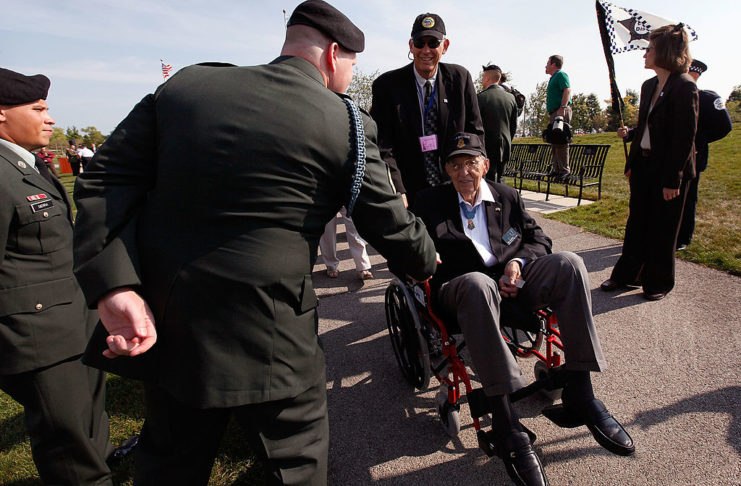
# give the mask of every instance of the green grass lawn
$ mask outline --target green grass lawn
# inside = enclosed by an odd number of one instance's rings
[[[737,125],[728,137],[711,145],[709,167],[701,177],[696,230],[693,242],[687,250],[678,254],[680,258],[741,276],[741,222],[739,205],[741,198],[741,128]],[[602,199],[592,204],[553,214],[547,217],[584,228],[588,231],[622,240],[628,209],[629,187],[623,175],[624,157],[622,142],[614,133],[576,136],[575,143],[612,145],[604,169]],[[41,484],[30,456],[30,448],[23,421],[22,408],[5,394],[0,393],[0,484],[17,486]],[[119,444],[139,431],[143,422],[143,392],[139,383],[111,375],[108,380],[107,408],[111,417],[111,438],[114,444]],[[232,424],[228,430],[211,477],[211,485],[249,485],[262,484],[262,470],[245,445],[241,430]],[[115,470],[115,483],[125,485],[132,484],[133,460],[127,457]],[[71,175],[63,175],[62,180],[70,193],[75,180]],[[597,188],[589,188],[585,190],[585,198],[597,199]],[[563,186],[555,185],[555,193],[563,190]],[[517,139],[523,141],[535,142],[539,139]]]
[[[737,124],[727,137],[710,145],[709,168],[701,174],[695,232],[692,243],[686,250],[677,254],[678,258],[721,270],[741,276],[741,157],[741,127]],[[629,187],[623,174],[625,159],[622,141],[613,133],[577,135],[573,143],[588,144],[611,144],[603,174],[602,198],[595,203],[548,215],[547,217],[581,227],[587,231],[622,240],[628,213]],[[597,188],[586,188],[585,198],[597,200]],[[551,187],[552,192],[563,194],[563,186],[556,185]],[[521,138],[514,142],[541,142],[535,138]],[[526,182],[522,187],[535,190],[536,184]]]

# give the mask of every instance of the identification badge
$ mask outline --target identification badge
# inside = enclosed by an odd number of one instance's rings
[[[520,236],[518,232],[513,228],[510,228],[503,236],[502,240],[506,245],[510,245]]]
[[[47,209],[53,206],[53,201],[51,200],[47,200],[49,201],[43,201],[35,203],[34,203],[30,205],[32,212],[36,213],[36,212]]]
[[[420,143],[422,152],[427,152],[439,149],[438,148],[438,144],[437,135],[433,134],[434,135],[423,136],[419,138]]]

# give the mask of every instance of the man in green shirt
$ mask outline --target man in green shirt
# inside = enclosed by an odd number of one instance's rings
[[[561,116],[564,123],[570,123],[572,114],[572,110],[570,106],[570,97],[571,91],[569,78],[567,74],[561,70],[563,63],[563,57],[559,55],[551,55],[545,67],[545,72],[551,76],[547,88],[546,108],[549,114],[549,125],[551,125],[556,117]],[[567,177],[570,172],[569,163],[569,149],[568,144],[552,144],[553,154],[553,169],[550,175],[556,178],[562,178]]]

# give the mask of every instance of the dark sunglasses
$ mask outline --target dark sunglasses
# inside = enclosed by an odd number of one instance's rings
[[[418,49],[421,49],[425,47],[426,44],[430,49],[435,49],[439,47],[442,41],[435,38],[430,39],[426,41],[422,38],[413,41],[413,46]]]

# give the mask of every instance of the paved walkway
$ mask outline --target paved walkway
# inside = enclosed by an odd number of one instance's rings
[[[636,442],[637,453],[629,458],[614,456],[597,445],[585,428],[560,429],[538,413],[549,403],[537,396],[516,404],[524,423],[539,435],[536,445],[552,485],[741,485],[741,334],[738,330],[741,313],[741,279],[683,261],[677,261],[677,287],[662,302],[646,302],[637,290],[604,294],[597,286],[608,276],[621,251],[621,242],[534,215],[554,242],[555,250],[572,250],[582,256],[590,273],[594,313],[609,369],[593,378],[597,394],[626,426]],[[320,331],[327,357],[327,382],[330,422],[330,484],[335,485],[511,485],[500,459],[488,459],[478,447],[466,404],[461,407],[462,429],[457,439],[450,439],[440,427],[433,403],[437,383],[433,377],[429,392],[416,392],[406,384],[397,366],[386,330],[383,303],[384,292],[391,276],[382,257],[372,254],[374,280],[363,282],[357,279],[344,238],[340,235],[339,254],[343,260],[339,279],[328,279],[321,264],[315,268],[314,280],[320,300]],[[519,361],[526,374],[532,376],[533,359]]]

